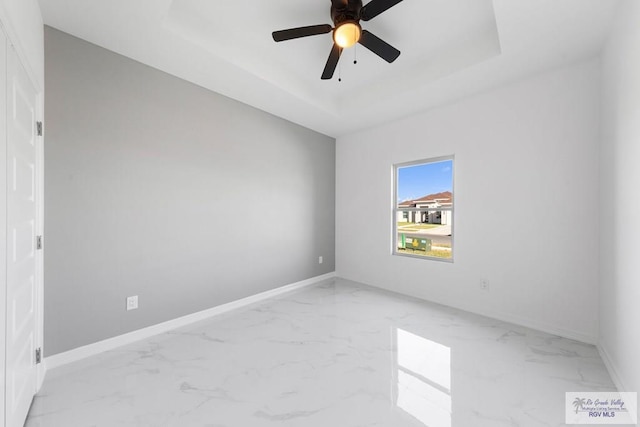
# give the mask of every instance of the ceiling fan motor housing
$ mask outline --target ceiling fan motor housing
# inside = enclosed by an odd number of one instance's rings
[[[354,21],[358,22],[361,18],[362,0],[332,0],[331,13],[331,17],[336,28],[345,21]]]

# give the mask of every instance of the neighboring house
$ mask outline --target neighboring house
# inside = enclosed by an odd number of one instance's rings
[[[449,190],[444,192],[428,195],[417,199],[400,202],[398,208],[425,209],[425,211],[398,211],[397,222],[421,223],[438,224],[446,225],[451,224],[453,203],[452,194]],[[447,210],[430,210],[442,208]]]

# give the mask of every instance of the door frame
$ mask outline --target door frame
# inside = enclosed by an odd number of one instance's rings
[[[44,117],[44,93],[36,88],[36,121],[43,123],[42,128],[42,135],[36,135],[36,169],[35,174],[36,188],[35,192],[36,200],[36,236],[42,236],[42,250],[36,250],[36,257],[35,280],[36,284],[35,319],[35,338],[36,348],[41,348],[41,363],[37,365],[36,382],[36,393],[42,386],[46,372],[46,367],[44,355],[44,253],[45,249],[44,224],[44,136],[45,132]]]
[[[0,245],[0,348],[0,377],[2,380],[0,386],[0,425],[5,425],[5,411],[6,401],[5,397],[6,379],[5,370],[6,362],[5,358],[6,352],[6,320],[7,262],[7,166],[6,115],[7,114],[6,102],[0,102],[0,147],[0,241],[5,243]],[[0,84],[0,98],[7,99],[7,76],[8,38],[3,30],[2,22],[0,22],[0,41],[2,45],[0,48],[0,55],[4,55],[4,60],[0,59],[0,69],[0,81],[5,81],[4,85]]]
[[[6,399],[5,393],[6,371],[6,292],[7,288],[6,265],[7,258],[6,245],[7,220],[6,216],[7,204],[6,180],[7,166],[7,150],[6,125],[4,135],[0,135],[0,169],[2,190],[0,190],[0,226],[3,230],[0,234],[3,241],[0,251],[0,272],[0,328],[0,377],[2,381],[0,388],[0,420],[4,425],[5,415],[4,410]],[[11,15],[0,2],[0,28],[6,39],[6,55],[13,48],[28,77],[36,92],[36,121],[44,122],[44,89],[39,83],[33,68],[13,26]],[[36,251],[36,259],[35,278],[36,284],[35,297],[36,323],[35,338],[36,348],[40,348],[44,353],[44,275],[43,271],[44,249],[44,243],[42,250]],[[44,226],[44,136],[36,136],[36,235],[43,236]],[[40,390],[46,373],[46,366],[43,352],[41,362],[36,368],[36,392]],[[7,113],[6,104],[6,71],[4,82],[0,83],[5,85],[5,106],[0,108],[0,112]]]

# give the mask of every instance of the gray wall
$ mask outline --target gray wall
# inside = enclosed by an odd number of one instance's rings
[[[48,27],[45,32],[46,73],[45,114],[45,354],[51,355],[334,270],[335,140],[204,89]],[[139,294],[139,310],[125,312],[125,297]],[[319,265],[317,256],[324,256],[324,263]]]

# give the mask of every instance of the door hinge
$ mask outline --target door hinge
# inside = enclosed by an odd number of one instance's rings
[[[37,250],[41,250],[42,248],[42,236],[40,235],[41,236],[36,236],[36,248]]]
[[[42,355],[41,348],[37,348],[35,351],[35,358],[36,364],[40,364],[41,363]]]
[[[37,133],[38,136],[42,136],[43,132],[43,123],[41,121],[37,121],[36,123]]]

